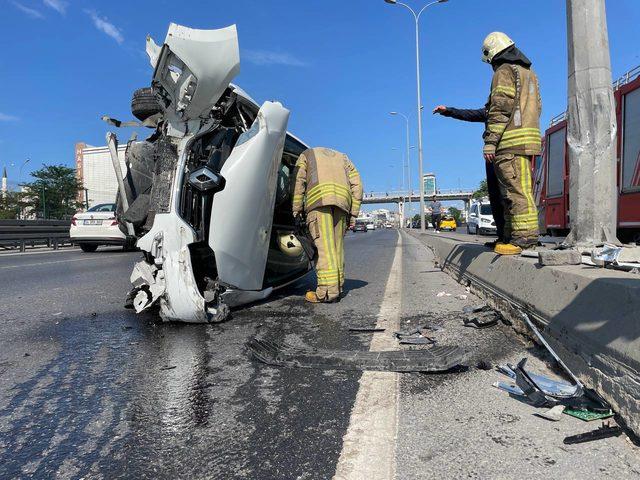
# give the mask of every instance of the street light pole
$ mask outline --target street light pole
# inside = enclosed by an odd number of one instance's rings
[[[410,145],[410,133],[409,120],[408,116],[402,113],[393,111],[389,113],[392,115],[398,115],[404,118],[406,125],[406,157],[408,173],[408,203],[411,212],[412,198],[412,178],[411,174]]]
[[[429,7],[436,4],[446,2],[449,0],[436,0],[431,2],[426,5],[417,13],[408,5],[396,0],[385,0],[386,3],[403,6],[411,12],[415,21],[416,57],[416,71],[417,93],[417,106],[418,128],[418,163],[420,187],[420,208],[421,232],[426,232],[425,215],[424,187],[423,176],[423,147],[422,138],[421,91],[420,68],[419,37],[419,20],[423,12]]]

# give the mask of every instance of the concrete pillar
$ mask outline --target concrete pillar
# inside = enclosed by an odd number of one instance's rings
[[[404,203],[403,201],[399,201],[398,204],[398,213],[400,217],[400,227],[403,228],[404,228]]]
[[[463,217],[465,221],[465,223],[468,223],[468,219],[470,207],[470,200],[464,200],[464,208]]]
[[[568,126],[567,137],[570,171],[570,214],[571,230],[567,242],[578,247],[587,248],[603,241],[616,241],[617,205],[615,144],[616,138],[616,123],[605,7],[605,0],[567,0],[568,70]]]

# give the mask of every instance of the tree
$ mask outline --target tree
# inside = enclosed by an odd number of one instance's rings
[[[483,199],[481,198],[486,197],[489,195],[488,191],[488,187],[486,179],[484,179],[480,181],[478,189],[473,193],[472,198],[477,199]]]
[[[22,195],[18,192],[9,191],[4,193],[0,194],[0,219],[14,219],[18,218],[21,208]]]
[[[78,209],[83,207],[83,203],[77,201],[78,191],[82,189],[82,183],[78,180],[74,169],[63,165],[45,165],[40,169],[29,174],[36,179],[32,182],[23,184],[25,188],[24,201],[27,214],[33,214],[39,217],[53,219],[62,219],[74,214]]]
[[[462,222],[462,211],[459,209],[455,207],[449,207],[449,213],[455,220],[457,225],[460,225]]]

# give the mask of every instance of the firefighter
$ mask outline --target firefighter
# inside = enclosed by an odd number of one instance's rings
[[[482,48],[482,60],[491,65],[494,71],[489,99],[484,109],[476,110],[460,110],[438,105],[433,112],[469,121],[485,121],[483,154],[487,165],[487,180],[492,208],[499,236],[494,252],[504,255],[520,254],[522,250],[536,245],[538,241],[538,215],[532,192],[531,169],[531,157],[541,153],[541,141],[539,123],[541,108],[538,80],[529,60],[506,34],[494,31],[485,38]],[[500,225],[500,219],[496,182],[504,214],[504,226]]]
[[[297,161],[294,175],[295,179],[292,205],[294,217],[298,218],[305,212],[307,226],[318,252],[316,265],[317,281],[317,290],[306,292],[305,299],[312,303],[333,302],[338,301],[344,284],[344,259],[343,238],[350,225],[354,225],[359,212],[363,194],[362,184],[359,173],[346,154],[327,148],[317,147],[303,151]]]

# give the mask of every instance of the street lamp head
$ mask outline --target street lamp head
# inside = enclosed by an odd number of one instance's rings
[[[396,115],[399,113],[397,112],[394,111],[390,112],[390,115]]]
[[[395,4],[398,2],[395,0],[384,0],[386,3],[391,4]]]

